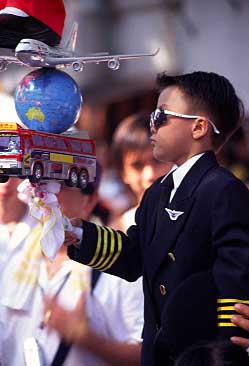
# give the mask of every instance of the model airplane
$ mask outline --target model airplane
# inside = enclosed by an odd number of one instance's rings
[[[60,46],[54,47],[49,46],[43,42],[32,39],[22,39],[17,46],[15,50],[15,56],[0,56],[0,72],[6,70],[9,64],[13,63],[16,64],[31,67],[54,67],[63,68],[72,66],[73,70],[79,72],[83,70],[85,65],[89,63],[93,63],[98,64],[102,62],[107,62],[108,68],[114,70],[118,70],[120,66],[120,60],[135,59],[150,56],[155,56],[159,51],[159,49],[152,53],[125,54],[115,55],[109,55],[109,53],[98,53],[86,56],[77,56],[74,51],[76,43],[78,28],[78,24],[74,23],[69,37],[67,42],[61,44]]]

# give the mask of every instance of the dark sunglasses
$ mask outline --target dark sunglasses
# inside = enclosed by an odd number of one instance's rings
[[[181,118],[194,119],[198,118],[202,118],[204,117],[194,115],[190,115],[182,114],[174,112],[164,109],[160,107],[151,113],[150,122],[150,129],[156,129],[156,130],[164,124],[167,123],[167,116],[173,116]],[[215,134],[220,134],[220,132],[216,127],[214,123],[209,119],[207,119],[210,124],[212,127]]]

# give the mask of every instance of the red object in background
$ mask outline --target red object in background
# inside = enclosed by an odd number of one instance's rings
[[[7,7],[15,7],[21,10],[45,24],[54,31],[60,36],[62,35],[64,24],[66,14],[64,5],[63,0],[4,0],[0,0],[0,9]]]

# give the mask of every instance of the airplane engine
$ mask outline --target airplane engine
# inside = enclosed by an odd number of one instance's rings
[[[84,67],[84,64],[82,62],[76,61],[72,63],[72,67],[74,71],[79,72],[83,71]]]
[[[8,66],[8,62],[4,60],[0,60],[0,72],[6,71]]]
[[[108,62],[108,68],[110,68],[111,70],[115,70],[114,71],[119,69],[120,65],[120,63],[118,59],[114,58],[112,60],[111,58]]]

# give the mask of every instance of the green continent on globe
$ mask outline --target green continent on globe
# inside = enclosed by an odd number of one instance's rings
[[[39,121],[39,122],[43,122],[45,117],[44,114],[39,108],[32,107],[27,111],[26,116],[29,119],[27,120],[31,120],[35,119]]]

